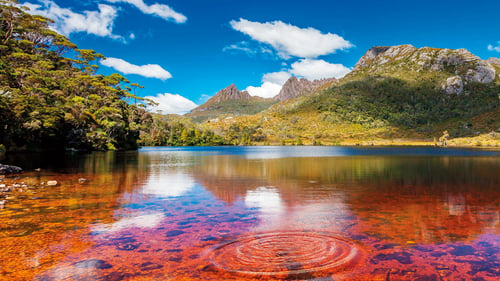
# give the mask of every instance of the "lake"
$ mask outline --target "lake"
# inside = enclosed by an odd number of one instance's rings
[[[26,172],[16,177],[6,177],[0,184],[17,185],[7,196],[7,201],[0,211],[0,280],[358,280],[500,280],[500,152],[494,151],[442,148],[316,147],[282,147],[219,147],[143,148],[138,151],[59,155],[55,154],[11,154],[3,163],[21,166]],[[46,185],[49,180],[57,180],[57,186]]]

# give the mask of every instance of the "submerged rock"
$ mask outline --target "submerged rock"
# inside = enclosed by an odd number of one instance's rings
[[[87,269],[108,269],[113,267],[112,265],[107,262],[103,260],[97,259],[89,259],[87,260],[79,261],[73,264],[76,268]]]
[[[59,183],[55,180],[50,180],[52,181],[48,181],[47,184],[49,186],[57,186],[58,184]]]

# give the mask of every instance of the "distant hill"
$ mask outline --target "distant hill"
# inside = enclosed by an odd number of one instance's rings
[[[211,124],[211,128],[224,132],[238,124],[248,132],[254,132],[256,142],[278,142],[315,143],[319,141],[326,143],[344,143],[349,140],[360,141],[370,141],[376,139],[415,138],[431,138],[438,137],[447,129],[452,137],[473,136],[477,134],[500,130],[499,96],[500,92],[500,60],[495,58],[483,60],[464,49],[455,50],[424,47],[419,49],[409,45],[374,47],[367,51],[354,67],[353,71],[335,83],[327,83],[311,94],[283,101],[257,116],[240,117],[230,121]]]
[[[277,102],[272,99],[268,99],[254,96],[252,96],[246,91],[239,91],[234,84],[232,84],[226,88],[219,91],[218,93],[203,104],[194,109],[184,116],[194,119],[192,120],[199,122],[217,118],[218,117],[223,117],[255,114],[269,107]]]
[[[304,78],[291,77],[286,81],[278,95],[272,98],[264,98],[250,95],[247,91],[241,91],[233,84],[224,89],[220,90],[218,93],[203,104],[194,109],[184,116],[191,118],[194,122],[200,122],[215,119],[218,117],[225,118],[229,117],[255,114],[267,109],[278,102],[312,94],[316,90],[327,84],[335,83],[337,79],[333,78],[310,81]]]

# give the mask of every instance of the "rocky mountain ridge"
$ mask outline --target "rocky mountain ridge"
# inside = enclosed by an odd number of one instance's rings
[[[196,113],[196,112],[205,111],[218,108],[218,104],[232,100],[245,101],[249,101],[253,97],[246,91],[241,91],[234,85],[236,84],[232,84],[227,87],[221,90],[215,95],[208,100],[208,101],[192,110],[189,114]]]
[[[311,81],[307,80],[308,79],[302,78],[298,79],[297,77],[293,76],[288,79],[282,87],[281,91],[273,99],[278,101],[282,101],[299,97],[299,96],[303,96],[312,94],[315,90],[324,85],[328,83],[335,82],[338,80],[335,78],[329,78]]]
[[[221,90],[206,102],[187,113],[186,116],[191,118],[197,122],[209,120],[221,115],[245,115],[254,114],[263,110],[269,107],[276,102],[272,99],[268,99],[260,97],[252,96],[246,91],[240,91],[233,83],[227,87]]]
[[[229,114],[230,115],[241,115],[254,114],[261,111],[278,102],[312,94],[317,89],[329,83],[337,82],[337,79],[332,78],[310,81],[304,78],[299,79],[294,76],[286,81],[279,94],[272,98],[264,98],[250,95],[247,91],[241,91],[233,84],[221,90],[206,102],[189,112],[186,116],[194,118],[198,121],[206,120],[221,115]]]
[[[230,85],[224,89],[220,90],[216,95],[209,99],[206,103],[209,104],[214,103],[218,103],[229,100],[250,100],[251,96],[247,91],[242,91],[238,90],[234,83]]]
[[[382,74],[404,70],[418,72],[438,72],[450,74],[443,83],[441,88],[444,93],[461,95],[467,94],[464,90],[464,85],[471,82],[484,83],[491,83],[496,77],[497,72],[496,67],[500,67],[500,59],[494,58],[484,60],[472,54],[467,49],[444,49],[425,47],[419,49],[411,45],[401,45],[397,46],[378,46],[370,48],[360,59],[354,67],[350,75],[363,74]]]

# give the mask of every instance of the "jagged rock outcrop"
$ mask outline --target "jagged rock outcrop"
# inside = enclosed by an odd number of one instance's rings
[[[247,91],[242,91],[238,90],[235,84],[230,84],[227,88],[220,90],[217,94],[207,101],[207,103],[218,103],[229,100],[250,100],[251,96],[250,95]]]
[[[310,81],[304,78],[299,79],[293,76],[286,81],[278,95],[273,98],[274,100],[279,101],[287,100],[301,96],[308,95],[312,94],[316,89],[328,83],[338,81],[334,78],[322,79],[318,80]]]
[[[378,74],[386,72],[396,72],[399,70],[406,70],[419,72],[428,71],[443,72],[451,74],[443,83],[443,91],[448,94],[463,94],[464,85],[470,82],[486,83],[490,83],[495,79],[496,73],[494,65],[500,66],[500,60],[493,58],[486,60],[482,60],[465,49],[444,49],[425,47],[418,49],[411,45],[402,45],[398,46],[371,47],[358,62],[353,69],[353,73],[360,72],[370,72],[374,74]]]
[[[487,60],[486,61],[492,65],[495,66],[500,67],[500,59],[498,58],[492,57]]]
[[[249,115],[254,114],[268,108],[273,104],[277,102],[272,99],[252,96],[246,91],[239,91],[234,84],[232,84],[226,88],[219,91],[218,93],[203,104],[197,107],[185,115],[186,116],[191,118],[196,122],[200,122],[212,119],[222,115],[226,116]]]
[[[353,69],[353,71],[359,71],[366,68],[383,65],[392,60],[397,60],[401,59],[405,56],[411,54],[418,49],[411,45],[402,45],[400,46],[391,47],[389,46],[376,46],[369,49],[360,59],[356,64]]]
[[[443,85],[442,90],[447,94],[455,94],[459,95],[463,94],[464,86],[462,78],[459,76],[454,76],[447,79],[445,84]]]
[[[228,101],[233,100],[244,101],[248,101],[253,97],[246,91],[242,91],[238,90],[234,83],[225,88],[221,90],[214,96],[208,100],[208,101],[192,110],[188,115],[196,112],[205,111],[217,108],[219,104]]]

